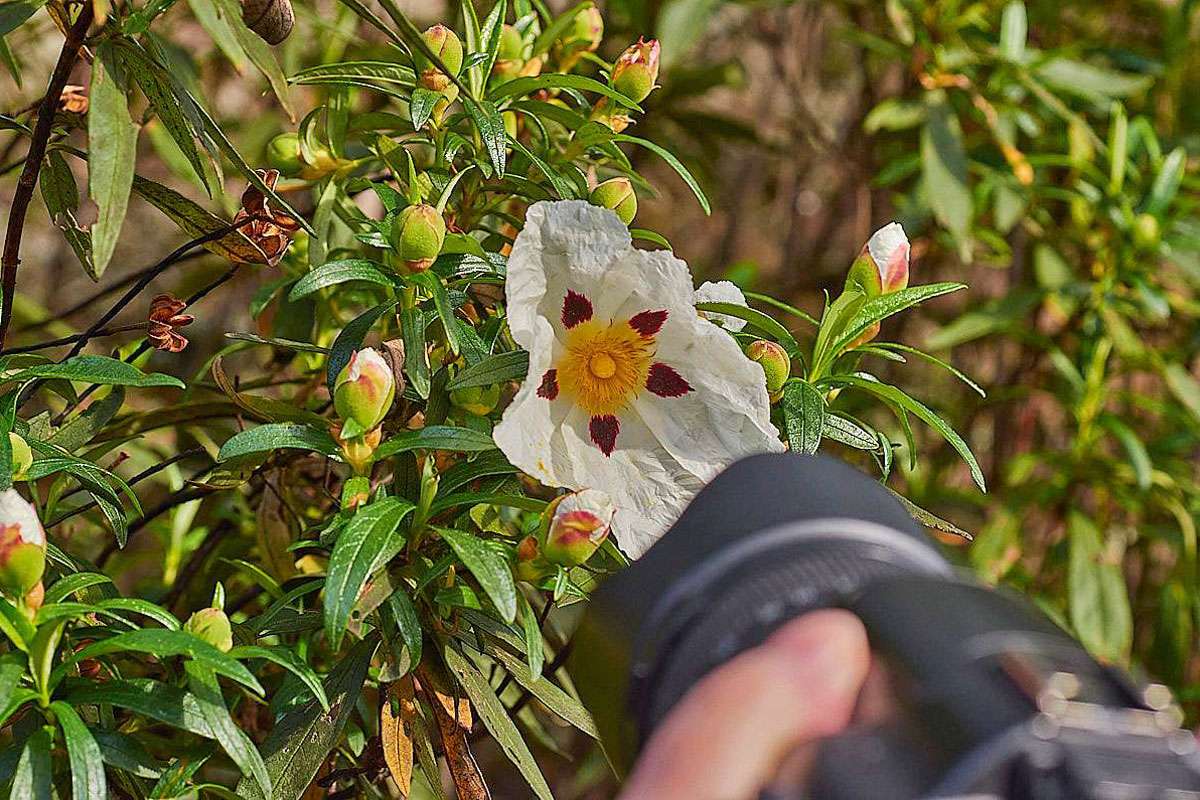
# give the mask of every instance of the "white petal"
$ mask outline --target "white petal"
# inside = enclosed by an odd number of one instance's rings
[[[694,292],[694,303],[719,302],[748,306],[745,296],[737,285],[729,281],[705,282]],[[729,315],[710,312],[699,312],[707,319],[720,325],[729,331],[736,332],[742,330],[746,324],[744,320]]]
[[[46,541],[45,534],[34,507],[27,501],[12,487],[0,493],[0,525],[17,525],[21,539],[27,543],[44,545]]]
[[[875,232],[868,241],[867,247],[872,259],[881,271],[885,269],[897,247],[908,245],[908,239],[900,223],[892,222]]]
[[[783,448],[772,425],[762,369],[745,357],[733,338],[696,314],[690,274],[685,263],[666,252],[633,249],[627,229],[609,212],[574,200],[533,205],[508,261],[508,313],[515,340],[531,353],[527,379],[492,434],[497,444],[513,464],[546,485],[607,491],[616,509],[612,530],[620,547],[631,557],[639,556],[673,523],[692,496],[725,465],[745,454]],[[621,424],[614,451],[607,457],[590,437],[588,414],[563,397],[550,401],[536,395],[543,375],[552,365],[559,330],[562,299],[569,288],[587,296],[598,320],[625,319],[641,311],[666,309],[669,316],[657,336],[657,359],[677,370],[695,390],[680,398],[662,398],[643,390],[631,406],[616,414]],[[737,302],[724,286],[715,300]]]

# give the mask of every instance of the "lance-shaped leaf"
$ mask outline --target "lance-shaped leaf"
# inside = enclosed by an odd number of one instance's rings
[[[111,258],[124,221],[134,173],[138,128],[129,114],[126,88],[114,69],[114,53],[111,44],[104,43],[99,46],[94,60],[90,87],[88,115],[89,167],[88,181],[90,197],[98,206],[98,216],[91,229],[93,250],[91,277],[99,280]]]

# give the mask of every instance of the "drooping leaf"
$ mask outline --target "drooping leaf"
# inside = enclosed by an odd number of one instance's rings
[[[401,522],[416,506],[403,498],[389,497],[377,501],[357,510],[349,523],[340,533],[330,556],[324,598],[324,614],[326,634],[334,648],[339,646],[350,621],[350,615],[368,578],[393,555],[403,543],[403,537],[397,535]]]
[[[394,286],[396,281],[386,273],[381,265],[365,259],[353,258],[328,262],[312,270],[295,283],[288,295],[288,299],[293,302],[303,298],[319,290],[350,281],[360,281],[387,287]]]
[[[334,456],[340,451],[329,432],[312,426],[293,423],[273,423],[262,425],[239,432],[225,442],[218,454],[218,461],[224,461],[254,453],[270,451],[278,449],[295,449],[310,450],[329,456]]]
[[[200,711],[214,734],[216,740],[244,774],[252,778],[265,796],[271,796],[271,781],[262,758],[255,746],[230,717],[215,672],[200,663],[192,661],[185,664],[189,687],[198,704]]]
[[[101,752],[91,734],[75,710],[63,701],[54,701],[49,706],[57,718],[64,736],[70,768],[73,800],[107,800],[107,785]]]
[[[451,548],[480,584],[504,620],[510,623],[515,620],[517,607],[516,587],[507,561],[480,538],[468,532],[445,528],[437,528],[438,534]]]
[[[54,378],[105,385],[128,386],[141,388],[164,387],[185,388],[183,382],[174,377],[158,373],[146,374],[133,365],[107,356],[91,355],[79,355],[62,362],[39,365],[23,370],[12,376],[9,380],[18,383],[37,378],[48,379]]]
[[[126,89],[113,69],[115,52],[107,42],[99,46],[94,60],[89,95],[88,121],[89,165],[88,179],[89,195],[98,207],[98,216],[91,229],[93,253],[91,278],[98,280],[108,265],[123,225],[134,173],[138,127],[130,117]]]
[[[1076,634],[1091,653],[1106,661],[1120,663],[1126,656],[1132,641],[1132,614],[1119,556],[1109,552],[1099,530],[1093,522],[1080,512],[1070,511],[1067,522],[1069,548],[1068,581],[1069,615]]]
[[[193,634],[185,631],[158,629],[141,629],[120,634],[95,642],[72,653],[65,663],[55,670],[56,675],[61,674],[67,666],[82,660],[122,652],[134,652],[150,654],[160,658],[172,656],[182,656],[206,666],[219,674],[226,676],[256,693],[262,694],[263,690],[256,678],[239,662]]]
[[[463,368],[447,384],[447,390],[451,391],[500,383],[523,377],[528,372],[529,355],[526,351],[516,350],[489,356],[477,363]]]

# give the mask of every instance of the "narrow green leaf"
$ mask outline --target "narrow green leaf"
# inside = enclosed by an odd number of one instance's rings
[[[288,296],[289,301],[294,302],[322,289],[350,281],[361,281],[381,286],[390,287],[396,284],[395,278],[388,275],[380,264],[366,259],[352,258],[328,262],[310,271],[294,284]]]
[[[39,728],[26,741],[20,757],[11,787],[10,797],[25,800],[51,800],[55,796],[52,781],[51,740],[49,732],[44,728]]]
[[[478,581],[504,620],[511,623],[515,620],[517,607],[516,588],[509,566],[505,559],[478,537],[470,533],[446,528],[436,528],[437,532],[450,547]]]
[[[242,431],[227,440],[219,451],[218,460],[223,461],[254,453],[285,449],[311,450],[329,456],[335,456],[339,451],[339,447],[327,431],[305,425],[293,423],[270,423]]]
[[[335,339],[326,362],[326,378],[329,389],[332,395],[337,376],[349,362],[354,352],[361,347],[363,341],[378,319],[395,307],[398,301],[389,301],[366,311],[345,325]],[[409,341],[405,341],[405,352],[409,355],[406,361],[412,358],[412,354],[417,352],[424,353],[424,349],[415,351],[408,348]]]
[[[61,152],[56,150],[48,153],[39,177],[39,184],[50,219],[60,231],[85,270],[89,275],[93,273],[91,233],[80,225],[77,216],[79,205],[78,189],[74,177]]]
[[[158,373],[146,374],[133,365],[110,357],[95,355],[79,355],[63,362],[38,365],[12,375],[8,380],[18,383],[37,378],[55,378],[104,385],[129,386],[141,388],[164,387],[185,388],[183,382],[174,377]]]
[[[1020,0],[1013,0],[1004,9],[1001,19],[1000,42],[1000,51],[1004,58],[1019,63],[1023,61],[1025,52],[1028,24],[1025,4]]]
[[[496,445],[489,434],[467,428],[448,426],[429,426],[421,429],[400,431],[382,443],[376,450],[376,458],[381,460],[402,452],[425,449],[434,450],[446,450],[460,452],[477,452],[495,449]]]
[[[943,282],[906,288],[866,299],[841,331],[836,331],[828,352],[831,357],[837,357],[847,347],[875,323],[911,307],[937,297],[966,288],[965,283]]]
[[[612,140],[632,143],[649,150],[664,160],[684,181],[692,191],[706,215],[711,213],[711,207],[708,199],[696,180],[681,162],[669,151],[650,141],[625,134],[615,134]]]
[[[349,522],[339,535],[330,556],[324,596],[324,621],[326,634],[334,648],[339,647],[362,589],[368,578],[403,546],[403,537],[397,535],[401,522],[416,506],[403,498],[388,497],[357,510]]]
[[[451,391],[467,388],[490,385],[524,377],[528,371],[529,355],[526,351],[516,350],[492,355],[477,363],[460,370],[448,383],[446,388]]]
[[[189,687],[199,706],[201,712],[214,734],[217,741],[242,772],[253,779],[266,797],[272,796],[271,781],[261,755],[246,735],[238,727],[230,716],[223,697],[219,683],[214,672],[203,664],[193,661],[185,664]]]
[[[106,268],[115,248],[123,223],[132,186],[139,128],[130,117],[126,90],[113,72],[114,52],[110,44],[102,43],[97,49],[93,65],[89,95],[88,122],[89,159],[89,195],[98,207],[98,216],[91,229],[93,250],[92,279],[98,280]]]
[[[534,94],[540,91],[567,88],[588,91],[611,98],[623,106],[636,112],[642,111],[639,105],[615,89],[594,79],[579,75],[569,74],[549,73],[537,76],[516,78],[499,85],[489,93],[491,99],[497,101],[511,97],[520,97]]]
[[[1121,445],[1128,457],[1129,466],[1133,469],[1137,485],[1140,489],[1145,490],[1150,488],[1152,481],[1153,465],[1148,452],[1146,448],[1134,430],[1117,417],[1110,414],[1105,414],[1100,417],[1100,424],[1108,430]]]
[[[495,105],[490,101],[484,100],[477,103],[466,101],[464,105],[482,140],[496,175],[504,175],[506,161],[506,135],[503,120]]]
[[[793,335],[780,323],[768,315],[755,309],[735,303],[715,302],[696,303],[697,310],[722,314],[735,317],[745,321],[780,344],[791,355],[795,356],[799,351],[799,346]]]
[[[817,452],[825,425],[825,399],[821,392],[806,381],[796,380],[790,382],[784,387],[782,402],[786,434],[791,452],[810,454]]]
[[[50,706],[58,720],[64,735],[71,773],[72,793],[73,800],[107,800],[107,785],[101,752],[93,737],[76,712],[71,706],[61,701],[54,701]]]
[[[410,117],[414,131],[421,131],[428,122],[438,101],[442,95],[424,87],[418,86],[413,90],[409,104]]]
[[[472,663],[451,646],[443,647],[443,657],[471,701],[488,730],[512,763],[516,766],[539,800],[553,800],[553,795],[529,749],[516,726],[490,684]]]
[[[243,20],[241,7],[236,0],[215,0],[221,10],[241,48],[266,79],[288,117],[295,121],[296,115],[290,96],[288,82],[276,58],[274,50],[260,36],[249,29]]]
[[[336,63],[318,65],[301,70],[291,76],[290,81],[301,84],[316,80],[335,78],[365,79],[411,87],[415,85],[416,76],[413,70],[407,66],[385,61],[344,61]]]
[[[66,667],[85,659],[121,652],[135,652],[151,654],[157,657],[182,656],[198,662],[231,679],[260,695],[264,692],[256,678],[239,662],[193,634],[188,632],[162,629],[143,629],[119,634],[91,644],[71,654],[64,663],[55,670],[56,675],[65,672]]]
[[[265,797],[251,780],[245,779],[236,787],[236,795],[245,800],[298,800],[310,784],[329,754],[342,738],[342,731],[359,698],[372,657],[378,645],[378,638],[372,637],[359,642],[347,655],[340,659],[324,681],[324,688],[329,701],[329,710],[323,712],[316,700],[290,710],[278,721],[261,748],[273,788],[273,795]]]
[[[179,688],[148,679],[111,680],[101,683],[87,682],[80,685],[74,685],[63,695],[64,701],[76,707],[84,705],[111,705],[128,709],[139,715],[154,719],[172,727],[188,731],[204,738],[215,738],[213,733],[200,709],[195,697]]]
[[[1181,145],[1175,149],[1165,158],[1152,186],[1146,205],[1145,212],[1159,216],[1165,213],[1175,198],[1184,176],[1186,169],[1187,152]]]
[[[387,605],[396,623],[404,644],[407,649],[410,663],[414,666],[420,662],[423,648],[423,631],[414,605],[404,588],[399,588],[388,598]]]
[[[967,183],[968,167],[960,124],[943,92],[931,92],[926,95],[927,109],[926,122],[922,129],[920,147],[922,166],[928,201],[936,219],[948,229],[960,244],[966,242],[973,215],[973,200]]]
[[[302,660],[299,655],[287,646],[266,647],[254,645],[235,646],[229,653],[230,657],[240,660],[261,659],[272,663],[286,670],[298,678],[313,694],[326,712],[329,708],[324,689],[319,678],[309,665]]]
[[[230,228],[230,222],[214,215],[174,190],[160,184],[135,175],[133,179],[133,191],[168,217],[190,238],[197,239]],[[246,237],[235,229],[219,238],[206,242],[203,247],[219,256],[236,262],[265,263],[266,255]]]
[[[92,728],[91,733],[100,749],[105,764],[138,777],[156,780],[162,775],[163,768],[134,736],[117,732]]]
[[[0,710],[7,708],[20,684],[20,680],[26,670],[27,659],[19,654],[10,652],[0,657]]]
[[[406,355],[404,367],[404,371],[417,394],[424,399],[429,397],[431,380],[426,343],[424,316],[418,308],[407,308],[400,312],[401,333]]]
[[[1108,552],[1100,531],[1092,521],[1079,512],[1071,511],[1067,523],[1069,548],[1068,581],[1069,615],[1076,634],[1089,651],[1106,662],[1124,662],[1132,642],[1132,613],[1119,555]]]

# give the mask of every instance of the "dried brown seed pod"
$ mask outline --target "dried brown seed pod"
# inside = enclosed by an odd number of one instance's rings
[[[276,45],[288,37],[294,26],[294,11],[290,0],[242,0],[243,20],[248,27],[271,45]]]

